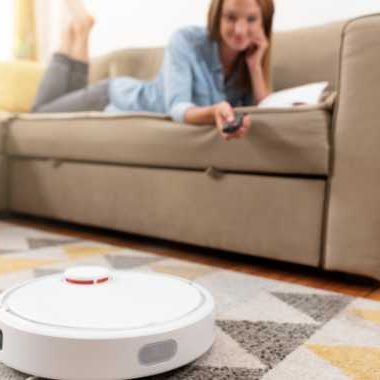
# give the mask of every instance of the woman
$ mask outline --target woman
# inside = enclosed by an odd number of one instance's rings
[[[88,71],[88,38],[94,21],[88,14],[74,20],[64,34],[59,52],[55,54],[42,82],[33,108],[33,112],[70,112],[92,110],[121,111],[145,111],[167,113],[176,121],[200,125],[215,124],[224,139],[242,138],[247,134],[251,121],[248,115],[244,117],[242,127],[232,134],[225,134],[222,130],[224,124],[234,120],[233,107],[255,105],[270,94],[270,53],[272,26],[274,11],[273,0],[212,0],[209,10],[207,28],[197,27],[189,27],[179,30],[172,36],[166,49],[163,63],[157,78],[152,81],[142,81],[127,77],[115,78],[86,87]]]

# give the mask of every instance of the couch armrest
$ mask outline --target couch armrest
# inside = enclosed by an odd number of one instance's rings
[[[335,111],[332,134],[331,176],[329,182],[327,204],[327,218],[324,265],[327,269],[351,272],[380,278],[380,105],[379,101],[380,91],[380,13],[351,20],[344,27],[341,40],[340,65],[337,106]]]
[[[7,159],[5,153],[5,142],[9,120],[13,117],[9,114],[3,113],[0,112],[0,214],[5,211],[7,211],[8,201],[8,184]]]

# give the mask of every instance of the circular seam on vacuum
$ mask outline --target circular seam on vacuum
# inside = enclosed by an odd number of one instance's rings
[[[189,316],[199,309],[204,305],[206,300],[205,296],[201,292],[201,300],[198,306],[189,312],[177,319],[169,320],[164,323],[153,323],[146,325],[142,327],[138,327],[130,328],[132,327],[124,328],[104,328],[104,330],[109,331],[118,331],[127,329],[131,331],[138,330],[144,328],[159,326],[165,327],[165,326],[177,321],[185,318]],[[8,308],[4,308],[5,311],[10,314],[25,321],[43,326],[55,327],[56,328],[74,330],[78,330],[78,327],[74,327],[57,325],[46,323],[41,322],[26,318],[16,313]],[[97,331],[102,330],[101,328],[80,327],[80,330]]]
[[[158,327],[164,327],[173,323],[184,319],[190,316],[203,307],[207,301],[204,293],[193,282],[170,275],[166,276],[180,281],[190,286],[197,291],[200,297],[198,304],[191,310],[179,317],[163,322],[154,322],[142,326],[130,327],[84,327],[68,326],[38,321],[24,316],[11,309],[7,302],[11,295],[18,290],[23,287],[36,282],[36,279],[31,280],[21,284],[9,290],[9,292],[5,292],[0,299],[0,309],[2,309],[9,314],[24,321],[41,326],[46,326],[55,328],[71,330],[96,331],[135,331],[147,328]],[[58,276],[56,275],[52,275],[40,279],[42,282],[45,278]],[[101,286],[104,284],[100,283],[99,284],[95,284],[95,286]],[[64,278],[60,281],[66,282]]]

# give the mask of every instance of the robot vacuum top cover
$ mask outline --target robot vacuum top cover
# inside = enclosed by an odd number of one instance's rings
[[[200,356],[210,348],[214,339],[214,301],[208,291],[193,282],[172,276],[146,272],[122,271],[112,271],[102,267],[76,267],[59,274],[36,279],[11,288],[0,296],[0,360],[11,367],[34,375],[59,379],[79,380],[84,379],[129,379],[161,373],[184,365]]]

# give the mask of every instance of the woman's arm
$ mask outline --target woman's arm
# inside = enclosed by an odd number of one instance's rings
[[[256,36],[255,40],[247,51],[246,54],[246,61],[249,69],[251,80],[253,94],[252,92],[253,99],[255,99],[257,104],[260,102],[270,94],[270,92],[266,83],[263,70],[263,61],[265,53],[269,47],[269,43],[262,29]]]
[[[260,65],[250,74],[253,87],[253,89],[252,98],[256,100],[257,103],[261,102],[264,99],[269,95],[270,95],[270,91],[268,89],[264,76],[262,66]]]
[[[185,123],[197,125],[215,125],[223,139],[228,140],[245,137],[251,125],[251,118],[248,114],[244,116],[242,126],[236,132],[228,134],[223,132],[223,127],[226,122],[232,122],[235,118],[235,114],[233,108],[229,103],[224,101],[224,102],[209,106],[197,106],[187,109],[184,116]]]
[[[189,124],[204,125],[210,125],[215,124],[215,105],[210,105],[212,106],[197,106],[189,108],[185,113],[184,122]]]

